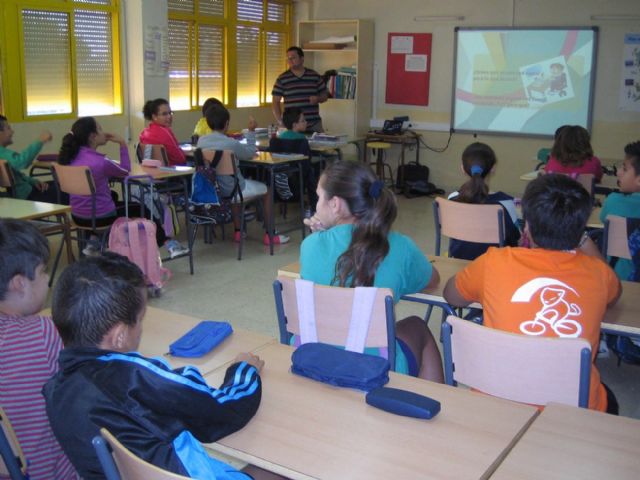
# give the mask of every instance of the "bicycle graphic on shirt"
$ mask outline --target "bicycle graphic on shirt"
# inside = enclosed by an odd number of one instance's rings
[[[553,286],[547,286],[542,289],[539,298],[542,304],[542,308],[536,313],[533,320],[526,321],[520,324],[520,330],[526,334],[536,336],[544,334],[548,328],[552,329],[558,336],[574,338],[579,336],[582,331],[582,325],[571,317],[578,317],[582,312],[580,306],[574,303],[570,303],[565,299],[566,291],[565,289]]]

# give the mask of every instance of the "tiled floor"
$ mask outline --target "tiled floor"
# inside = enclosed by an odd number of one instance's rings
[[[276,247],[274,255],[270,256],[267,248],[262,243],[262,230],[258,222],[250,222],[242,260],[236,260],[237,246],[231,241],[232,229],[227,228],[227,239],[222,241],[220,233],[211,245],[205,244],[200,232],[195,247],[195,274],[190,276],[187,259],[180,259],[164,264],[173,271],[173,277],[165,288],[163,296],[149,301],[151,305],[204,319],[227,320],[235,326],[277,336],[277,326],[271,285],[276,275],[277,269],[298,259],[301,236],[299,230],[291,233],[291,243]],[[616,394],[621,406],[621,414],[640,419],[640,367],[629,365],[617,366],[614,358],[603,358],[598,360],[603,380]],[[406,199],[400,196],[398,218],[395,229],[412,237],[425,252],[433,253],[434,234],[431,198]],[[424,306],[401,301],[397,307],[397,318],[403,318],[411,314],[424,315]],[[439,337],[439,319],[434,316],[430,323],[434,336]],[[294,217],[297,213],[295,206],[289,205],[289,218]]]

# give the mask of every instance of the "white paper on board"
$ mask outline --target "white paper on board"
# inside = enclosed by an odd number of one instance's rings
[[[392,36],[391,41],[391,54],[413,54],[413,36]]]
[[[427,72],[427,55],[405,55],[405,71],[410,72]]]

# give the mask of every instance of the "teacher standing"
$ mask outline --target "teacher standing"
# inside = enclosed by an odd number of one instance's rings
[[[284,108],[297,107],[302,108],[307,124],[307,131],[318,132],[323,132],[322,121],[319,114],[319,104],[325,102],[328,97],[325,81],[316,71],[304,67],[304,52],[300,47],[292,46],[287,51],[287,60],[290,68],[278,77],[273,87],[272,94],[272,110],[278,125],[283,126],[281,101],[284,97]]]

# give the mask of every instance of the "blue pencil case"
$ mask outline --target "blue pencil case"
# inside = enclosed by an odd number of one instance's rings
[[[204,355],[211,351],[226,339],[233,331],[231,325],[227,322],[206,320],[201,322],[180,338],[169,346],[169,354],[180,357],[199,357]]]
[[[384,385],[389,381],[388,373],[390,368],[388,360],[377,356],[348,351],[335,346],[319,343],[306,343],[297,348],[292,355],[292,364],[291,371],[296,374],[336,386],[354,388],[365,391],[369,391]]]
[[[365,399],[367,404],[394,414],[411,417],[425,419],[430,419],[437,415],[441,408],[440,402],[429,397],[412,392],[394,388],[386,387],[382,387],[372,390],[367,394]]]

